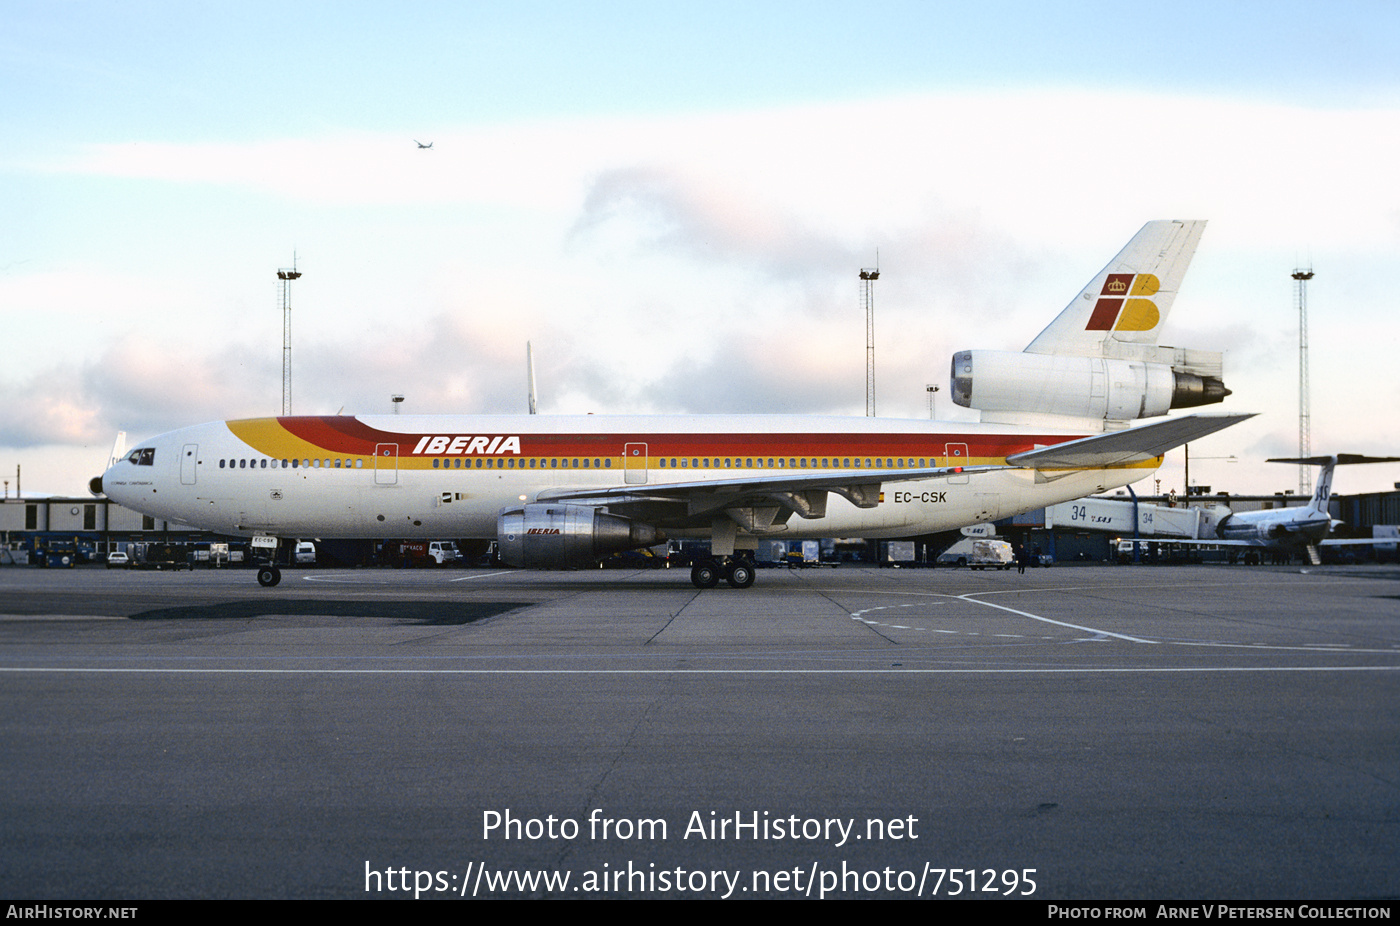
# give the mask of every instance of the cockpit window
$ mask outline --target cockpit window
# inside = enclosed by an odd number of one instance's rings
[[[134,465],[148,466],[152,466],[154,461],[155,448],[139,448],[134,450],[128,455],[127,460]]]

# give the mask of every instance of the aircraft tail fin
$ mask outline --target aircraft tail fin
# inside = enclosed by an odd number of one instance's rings
[[[1309,505],[1310,510],[1326,515],[1328,511],[1334,471],[1338,459],[1334,457],[1328,457],[1323,464],[1315,485],[1314,493]]]
[[[118,431],[114,443],[110,452],[107,467],[109,468],[117,462],[125,455],[126,447],[127,435],[125,431]]]
[[[1333,475],[1335,466],[1373,463],[1387,463],[1400,462],[1400,457],[1374,457],[1358,454],[1340,454],[1328,456],[1318,456],[1291,458],[1269,458],[1267,462],[1289,463],[1322,466],[1308,508],[1326,516],[1330,499]]]
[[[532,345],[527,340],[527,368],[528,394],[527,399],[528,413],[533,415],[537,414],[537,399],[536,378],[533,357]]]
[[[1116,256],[1023,352],[964,350],[953,356],[950,395],[956,404],[982,411],[982,421],[1107,430],[1137,419],[1166,415],[1170,410],[1218,403],[1231,393],[1223,381],[1223,358],[1219,352],[1158,346],[1159,335],[1206,224],[1205,220],[1148,222]]]
[[[1024,349],[1030,353],[1090,356],[1113,356],[1112,342],[1155,345],[1207,222],[1203,220],[1161,220],[1148,222],[1104,269],[1100,271],[1058,317]]]

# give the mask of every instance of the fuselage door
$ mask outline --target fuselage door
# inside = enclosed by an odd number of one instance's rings
[[[627,443],[624,447],[624,475],[626,484],[646,484],[648,480],[648,452],[646,443]]]
[[[375,485],[397,485],[397,473],[398,445],[394,443],[381,443],[376,445],[375,458]]]
[[[197,480],[198,445],[192,443],[184,445],[181,458],[181,485],[195,485]]]
[[[949,467],[964,466],[969,465],[968,448],[967,443],[946,443],[945,448],[944,466]],[[968,476],[964,474],[949,476],[949,482],[953,484],[967,484]]]

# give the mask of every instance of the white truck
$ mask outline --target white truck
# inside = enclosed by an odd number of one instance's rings
[[[412,566],[435,565],[439,566],[456,564],[461,561],[461,554],[454,541],[399,541],[391,546],[389,552],[390,562],[396,565]]]
[[[1014,551],[1008,542],[989,539],[969,538],[957,542],[937,557],[936,565],[966,566],[972,569],[979,570],[991,567],[1000,570],[1010,569],[1014,563]]]

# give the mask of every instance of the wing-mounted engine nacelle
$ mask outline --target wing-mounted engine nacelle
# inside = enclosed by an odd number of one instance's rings
[[[498,546],[500,558],[509,565],[526,568],[556,568],[588,564],[613,553],[663,543],[666,536],[651,525],[608,513],[586,505],[537,503],[500,511],[497,521]]]
[[[1192,407],[1221,401],[1230,393],[1218,375],[1220,355],[1207,352],[1148,347],[1159,359],[1128,359],[974,350],[953,355],[951,377],[952,397],[957,404],[987,412],[1012,412],[1067,416],[1105,420],[1127,420],[1165,415],[1172,408]]]

